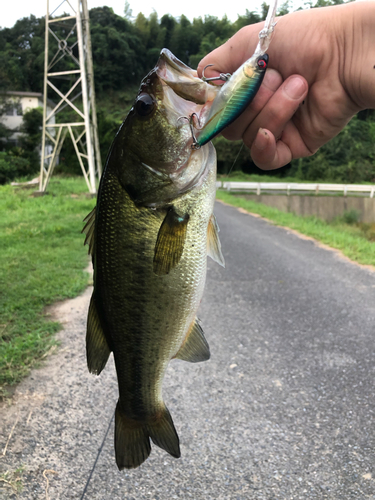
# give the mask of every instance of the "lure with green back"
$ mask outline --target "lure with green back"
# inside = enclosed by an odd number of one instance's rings
[[[198,126],[197,139],[195,147],[199,147],[205,145],[236,119],[253,100],[260,87],[264,77],[268,61],[268,54],[258,57],[253,57],[244,63],[230,78],[228,82],[224,83],[214,100],[201,130]]]

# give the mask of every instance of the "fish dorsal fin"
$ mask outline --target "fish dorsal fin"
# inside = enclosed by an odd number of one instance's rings
[[[159,230],[156,243],[153,264],[153,270],[155,274],[159,276],[168,274],[179,262],[183,252],[186,236],[187,226],[189,219],[189,215],[187,214],[181,216],[177,214],[173,208],[170,208]]]
[[[225,263],[224,258],[221,251],[221,245],[218,233],[220,230],[217,223],[216,218],[213,213],[208,224],[207,239],[207,253],[212,259],[223,267],[225,267]]]
[[[209,347],[199,320],[200,319],[196,318],[193,323],[183,343],[175,357],[175,358],[191,362],[196,362],[205,361],[210,358],[210,352]]]
[[[95,239],[95,223],[96,207],[94,207],[94,208],[84,219],[85,224],[82,230],[82,231],[86,236],[84,243],[84,245],[88,244],[89,245],[89,249],[88,253],[93,256],[93,251]]]
[[[100,320],[95,303],[94,295],[92,295],[88,313],[86,339],[86,344],[87,364],[90,372],[99,375],[105,366],[110,354],[110,350],[101,325]]]

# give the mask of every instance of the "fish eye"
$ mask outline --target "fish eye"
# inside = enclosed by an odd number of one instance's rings
[[[155,102],[153,98],[148,94],[147,93],[143,93],[138,96],[138,97],[135,104],[135,108],[137,112],[140,116],[146,116],[150,114],[153,110],[155,106]]]
[[[259,68],[263,70],[267,68],[267,60],[264,58],[260,58],[257,63]]]

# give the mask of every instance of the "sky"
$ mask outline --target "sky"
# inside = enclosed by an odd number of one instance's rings
[[[188,0],[184,2],[173,0],[128,0],[134,17],[141,11],[147,17],[155,10],[160,18],[165,14],[170,14],[174,17],[178,17],[182,14],[187,16],[191,21],[194,17],[203,17],[206,15],[212,15],[221,18],[226,14],[231,21],[235,21],[239,15],[245,14],[246,10],[253,11],[259,11],[263,0],[237,0],[234,2],[230,0],[223,1],[217,0],[204,1],[200,0]],[[2,8],[0,19],[0,25],[2,28],[7,27],[12,27],[19,18],[28,17],[32,14],[38,17],[45,16],[47,7],[47,0],[14,0],[6,3],[6,7]],[[89,9],[106,5],[112,8],[116,14],[123,16],[124,12],[125,0],[87,0]],[[50,13],[61,4],[62,0],[50,0]],[[293,6],[297,1],[298,6],[303,4],[303,0],[297,0],[294,2],[290,2]],[[72,5],[76,5],[77,0],[70,0]],[[283,4],[283,0],[279,0],[279,5]],[[68,8],[64,9],[68,12]]]

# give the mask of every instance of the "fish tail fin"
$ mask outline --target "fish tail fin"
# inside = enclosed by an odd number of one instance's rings
[[[179,438],[177,433],[171,416],[167,408],[164,405],[163,409],[149,419],[148,427],[150,436],[154,444],[163,449],[175,458],[180,458]]]
[[[118,403],[116,408],[115,417],[115,446],[116,462],[119,470],[135,468],[139,466],[147,459],[151,452],[150,437],[155,444],[169,453],[176,458],[180,458],[179,439],[169,412],[166,407],[145,421],[138,421],[127,417],[121,410]]]

